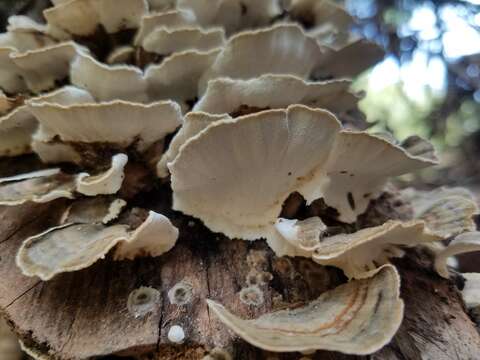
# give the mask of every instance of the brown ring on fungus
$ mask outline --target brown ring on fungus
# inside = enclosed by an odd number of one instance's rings
[[[160,292],[152,287],[145,287],[143,286],[139,288],[132,291],[129,295],[127,302],[127,308],[130,314],[136,318],[140,318],[145,316],[148,314],[158,310],[160,306],[161,296]]]
[[[302,352],[320,350],[338,351],[343,353],[362,355],[370,354],[380,349],[392,339],[402,321],[404,305],[400,297],[400,281],[398,273],[392,265],[387,265],[364,275],[363,279],[355,280],[324,293],[317,299],[303,307],[270,313],[253,320],[243,320],[232,314],[221,305],[211,300],[207,300],[210,310],[219,318],[222,323],[250,344],[265,350],[276,352],[291,352],[298,351]]]

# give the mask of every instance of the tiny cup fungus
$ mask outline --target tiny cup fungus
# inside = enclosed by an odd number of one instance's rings
[[[131,292],[128,298],[127,305],[128,311],[136,318],[142,317],[159,309],[161,299],[161,295],[159,291],[153,288],[149,287],[141,287]]]
[[[426,192],[406,188],[399,195],[413,210],[408,219],[389,218],[369,227],[359,220],[388,190],[389,179],[437,164],[433,146],[416,135],[399,144],[393,137],[366,132],[365,118],[357,106],[362,96],[353,92],[346,77],[356,76],[377,62],[383,55],[379,47],[347,31],[355,21],[344,9],[328,1],[298,0],[287,1],[271,0],[57,0],[44,13],[45,25],[21,16],[10,18],[8,31],[0,37],[0,155],[8,158],[32,153],[41,165],[28,171],[0,178],[0,204],[7,206],[54,201],[61,198],[69,205],[55,226],[25,239],[15,259],[23,274],[47,281],[59,274],[84,269],[104,258],[117,261],[160,256],[173,249],[179,235],[178,224],[186,223],[179,232],[199,232],[200,221],[212,232],[247,241],[264,239],[278,258],[271,265],[265,256],[252,253],[244,261],[252,267],[247,286],[239,292],[239,305],[265,305],[263,288],[275,280],[270,272],[294,274],[291,257],[301,257],[317,269],[322,265],[339,268],[349,280],[301,307],[267,313],[255,319],[243,320],[212,299],[207,300],[211,313],[242,339],[264,350],[281,352],[328,350],[360,355],[371,354],[389,343],[402,323],[404,303],[400,295],[400,277],[390,258],[408,256],[408,248],[428,246],[455,237],[447,246],[437,246],[434,267],[442,277],[448,278],[447,258],[463,252],[480,250],[480,236],[471,217],[479,212],[471,193],[459,188],[444,188]],[[160,310],[161,294],[157,289],[142,287],[130,293],[126,308],[136,318]],[[185,305],[193,300],[193,286],[181,281],[167,292],[171,304]],[[468,307],[479,307],[479,275],[467,273],[463,293]],[[159,213],[147,194],[162,185],[174,202]],[[166,337],[176,345],[185,340],[184,328],[172,324]],[[204,302],[204,292],[195,288],[195,295]],[[315,271],[307,268],[305,276],[315,278]]]

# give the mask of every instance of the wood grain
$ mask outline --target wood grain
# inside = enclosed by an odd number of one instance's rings
[[[0,308],[26,345],[54,358],[63,360],[82,359],[110,355],[131,355],[152,354],[159,359],[201,359],[210,348],[223,348],[235,359],[300,359],[300,354],[268,354],[252,347],[236,338],[208,311],[205,299],[210,298],[222,303],[242,316],[251,317],[292,304],[302,304],[345,280],[336,269],[322,267],[304,259],[275,258],[263,241],[251,242],[231,240],[207,230],[200,222],[172,211],[165,194],[160,191],[149,194],[147,206],[168,215],[180,230],[181,236],[175,248],[163,257],[117,262],[106,259],[83,271],[61,275],[48,282],[22,276],[14,264],[15,253],[24,239],[44,229],[55,220],[64,203],[58,202],[47,205],[26,205],[19,208],[0,208]],[[390,345],[370,357],[358,357],[329,352],[319,352],[309,357],[315,359],[441,359],[476,359],[480,353],[480,336],[467,315],[454,283],[437,277],[431,270],[427,254],[411,253],[406,258],[396,262],[402,276],[402,296],[406,304],[405,319],[400,330]],[[136,318],[127,310],[127,300],[131,292],[142,286],[149,286],[161,291],[161,299],[149,314],[142,318]],[[265,298],[260,306],[247,305],[240,300],[239,291],[248,286],[247,278],[260,273],[268,282],[259,286]],[[185,306],[171,305],[167,292],[180,281],[189,283],[193,290],[193,297]],[[166,336],[171,325],[181,325],[186,332],[186,342],[180,346],[173,345]]]

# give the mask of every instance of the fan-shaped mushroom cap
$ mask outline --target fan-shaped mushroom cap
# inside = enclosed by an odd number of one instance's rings
[[[373,353],[381,348],[391,340],[401,323],[403,316],[403,301],[399,298],[400,292],[400,278],[394,267],[387,265],[373,272],[367,274],[365,279],[352,281],[327,292],[305,306],[289,310],[283,310],[264,315],[254,320],[243,320],[232,314],[221,305],[207,299],[209,307],[218,318],[230,329],[249,343],[265,350],[277,352],[290,352],[295,351],[308,352],[318,350],[340,351],[344,353],[361,355]]]
[[[461,234],[456,237],[450,242],[448,246],[437,254],[434,265],[435,269],[439,275],[445,278],[449,278],[449,274],[447,266],[447,261],[449,257],[464,253],[480,251],[480,232],[473,231]]]
[[[182,103],[188,100],[192,100],[198,96],[198,90],[200,78],[212,64],[220,51],[218,48],[207,52],[188,51],[176,53],[166,59],[159,65],[150,65],[145,72],[145,76],[148,86],[148,92],[150,99],[172,99]]]
[[[124,225],[115,225],[107,227],[100,224],[66,224],[49,229],[42,233],[29,238],[22,245],[17,255],[17,264],[26,276],[38,276],[44,281],[49,280],[59,273],[75,271],[88,267],[106,255],[117,243],[128,237],[128,226]]]
[[[282,10],[277,0],[264,0],[260,1],[250,0],[177,0],[177,8],[193,12],[195,15],[200,25],[205,26],[218,25],[224,27],[229,32],[243,28],[257,26],[267,25],[275,17],[281,14]]]
[[[388,178],[393,176],[397,176],[436,164],[436,160],[411,155],[401,147],[393,144],[379,137],[362,132],[343,131],[337,139],[327,164],[325,173],[320,176],[329,178],[322,185],[312,189],[304,195],[308,203],[322,196],[328,205],[335,208],[340,213],[339,219],[344,222],[350,223],[356,220],[357,215],[365,211],[371,199],[376,198],[382,190]]]
[[[162,55],[168,55],[172,53],[189,50],[208,51],[222,46],[225,41],[225,36],[223,28],[215,28],[204,30],[198,27],[190,27],[186,28],[170,29],[162,27],[154,30],[144,38],[143,43],[143,47],[146,51]]]
[[[70,69],[70,74],[71,84],[88,90],[97,101],[109,101],[117,99],[130,101],[147,102],[146,85],[142,71],[137,67],[126,65],[107,65],[98,61],[88,54],[84,53],[78,55],[72,63]]]
[[[267,73],[296,75],[302,78],[308,77],[322,56],[322,51],[314,39],[307,36],[299,26],[294,24],[278,24],[266,29],[243,32],[230,38],[209,71],[205,75],[201,83],[200,88],[205,90],[208,80],[220,77],[228,77],[236,79],[245,79],[254,78]]]
[[[86,198],[78,200],[69,206],[62,216],[61,221],[62,224],[70,224],[74,223],[79,224],[84,224],[101,223],[106,224],[118,217],[122,210],[126,205],[125,201],[121,199],[112,199],[111,197],[97,196],[98,197]]]
[[[126,29],[137,28],[143,15],[148,12],[148,3],[144,0],[71,0],[65,1],[57,2],[55,6],[44,11],[44,15],[49,25],[59,28],[70,34],[80,36],[85,36],[92,35],[98,26],[102,25],[108,33],[114,33]]]
[[[167,252],[174,246],[178,238],[179,230],[173,226],[169,219],[163,215],[150,211],[147,218],[129,237],[126,241],[120,243],[116,248],[113,255],[116,260],[130,259],[134,259],[141,256],[150,256],[155,257]]]
[[[350,29],[354,23],[353,17],[342,7],[331,1],[325,0],[293,0],[289,9],[290,16],[302,23],[309,28],[308,32],[318,40],[322,45],[326,45],[337,49],[345,46],[348,41],[351,37],[350,33]]]
[[[142,44],[145,37],[158,28],[165,28],[171,30],[194,25],[196,19],[194,14],[190,11],[186,11],[178,9],[158,13],[154,13],[143,16],[141,20],[140,27],[135,37],[134,44],[138,46]]]
[[[442,240],[442,237],[438,236],[427,231],[423,222],[414,220],[409,222],[389,221],[380,226],[363,229],[351,234],[342,234],[323,238],[313,253],[312,259],[319,264],[335,266],[342,269],[347,277],[352,278],[360,278],[365,271],[374,269],[379,265],[387,263],[389,258],[402,256],[403,252],[397,246],[413,247],[418,245]]]
[[[326,53],[318,64],[313,73],[313,77],[317,79],[349,77],[348,78],[355,77],[381,60],[385,54],[383,49],[378,45],[363,39],[358,39],[337,50],[332,50]],[[355,62],[351,60],[355,58]]]
[[[73,198],[73,193],[75,189],[75,184],[74,177],[63,173],[58,169],[49,169],[38,171],[0,179],[0,205],[19,205],[30,201],[38,203],[45,203],[60,198]]]
[[[228,236],[252,240],[272,235],[272,227],[281,211],[282,204],[291,192],[299,191],[309,203],[323,197],[327,204],[337,208],[340,221],[353,222],[357,215],[364,212],[370,200],[380,192],[389,177],[430,165],[429,161],[412,157],[402,149],[379,138],[365,133],[356,133],[341,131],[339,122],[327,111],[296,105],[284,110],[270,110],[229,120],[217,121],[190,139],[182,146],[178,155],[168,166],[172,175],[173,205],[175,209],[199,218],[213,231],[222,232]]]
[[[467,308],[474,308],[480,306],[480,273],[464,273],[461,275],[465,278],[465,283],[462,292],[462,296],[466,304]]]
[[[19,93],[25,91],[27,88],[23,76],[19,72],[18,68],[11,58],[11,54],[17,51],[13,48],[9,47],[0,47],[0,86],[1,90],[10,93]]]
[[[115,225],[107,226],[97,223],[83,224],[66,224],[52,228],[42,233],[29,238],[23,243],[17,255],[17,264],[26,276],[37,276],[44,280],[48,280],[61,273],[75,271],[88,267],[103,257],[114,247],[126,241],[126,247],[114,256],[120,259],[146,255],[158,256],[169,250],[174,245],[179,231],[162,215],[151,212],[146,220],[135,231],[129,231],[127,225]]]
[[[29,112],[26,106],[21,106],[0,117],[0,156],[15,156],[31,152],[31,137],[37,127],[37,122],[33,116]]]
[[[230,120],[217,121],[199,134],[187,141],[174,161],[168,165],[172,175],[173,205],[175,209],[199,218],[212,230],[222,232],[229,236],[252,240],[266,236],[281,210],[282,204],[289,194],[304,187],[327,160],[331,148],[340,129],[340,123],[329,113],[322,110],[315,110],[300,106],[292,106],[285,110],[271,110]]]
[[[256,78],[247,80],[222,78],[209,81],[206,91],[196,104],[193,110],[216,114],[226,113],[231,114],[238,110],[243,105],[265,109],[284,108],[291,104],[303,104],[311,107],[324,108],[337,114],[356,109],[360,98],[349,91],[350,80],[336,80],[324,82],[308,82],[295,76],[278,74],[267,74]]]
[[[275,230],[278,234],[278,238],[273,236],[269,237],[269,246],[273,249],[277,256],[282,256],[286,255],[291,256],[298,256],[311,257],[315,249],[319,246],[321,246],[321,238],[327,229],[327,227],[319,217],[312,217],[301,221],[296,219],[289,219],[279,218],[275,224]]]
[[[34,50],[30,50],[23,53],[12,53],[10,56],[24,78],[29,89],[36,93],[54,88],[56,81],[61,80],[69,76],[70,64],[74,57],[81,52],[87,54],[88,50],[72,42],[66,42],[49,46]]]
[[[47,35],[47,26],[38,23],[26,16],[20,15],[8,17],[7,33],[0,34],[0,47],[10,47],[15,49],[20,52],[41,48],[46,46],[53,45],[56,41],[51,36]]]
[[[168,172],[167,163],[173,161],[180,151],[180,148],[186,141],[194,136],[204,129],[213,122],[231,118],[227,115],[215,115],[198,112],[188,112],[185,117],[183,125],[175,135],[170,143],[167,151],[163,155],[157,165],[157,175],[160,177],[164,177],[168,176]]]
[[[76,188],[77,192],[89,196],[93,196],[107,194],[115,194],[120,190],[124,177],[124,168],[128,161],[128,156],[124,154],[118,154],[114,156],[113,155],[110,169],[98,175],[90,175],[87,173],[82,173],[77,176],[76,181]]]
[[[62,141],[81,142],[87,143],[102,142],[115,143],[125,147],[138,140],[138,148],[143,151],[155,142],[161,140],[168,134],[174,131],[183,122],[180,108],[176,103],[169,101],[157,102],[146,105],[118,100],[104,103],[98,103],[76,104],[65,106],[53,103],[41,102],[33,102],[29,103],[30,110],[38,120],[42,127],[46,128],[50,136],[58,135]]]
[[[418,136],[414,135],[408,137],[401,142],[401,146],[410,154],[416,156],[421,156],[422,158],[429,159],[437,161],[437,155],[434,146],[428,141]]]
[[[402,191],[402,197],[411,204],[414,212],[414,217],[425,221],[429,230],[445,238],[457,235],[461,233],[476,230],[476,225],[473,216],[479,212],[476,202],[472,193],[466,189],[462,188],[446,188],[442,187],[431,191],[421,191],[409,188]]]

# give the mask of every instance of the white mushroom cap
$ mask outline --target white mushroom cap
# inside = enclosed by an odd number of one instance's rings
[[[177,52],[189,50],[206,51],[214,49],[223,46],[225,39],[225,34],[223,28],[215,28],[204,30],[198,27],[192,27],[173,29],[162,27],[154,30],[144,38],[143,43],[143,47],[146,51],[161,55],[168,55]]]
[[[37,122],[33,116],[29,112],[27,106],[21,106],[1,117],[0,118],[0,156],[15,156],[31,152],[31,138],[37,127]]]
[[[454,238],[445,249],[439,252],[436,256],[434,265],[435,269],[439,275],[445,278],[449,278],[449,274],[447,266],[447,261],[449,257],[465,253],[471,252],[480,251],[480,232],[475,231],[461,234]]]
[[[205,75],[200,86],[202,90],[206,88],[208,80],[220,77],[228,77],[238,79],[245,79],[254,78],[267,73],[296,75],[302,78],[308,77],[322,56],[322,51],[314,39],[307,36],[299,26],[294,24],[278,24],[269,28],[245,32],[232,36],[228,41],[209,71]]]
[[[319,264],[335,266],[343,270],[346,276],[350,278],[360,278],[365,271],[371,270],[376,268],[380,265],[388,263],[390,257],[400,257],[404,253],[396,246],[411,247],[423,244],[427,244],[442,240],[442,237],[428,232],[425,228],[425,224],[421,221],[414,220],[405,223],[398,221],[388,221],[380,226],[363,229],[351,234],[342,234],[323,238],[319,245],[315,250],[312,259]]]
[[[89,143],[96,142],[106,142],[119,144],[125,147],[138,140],[138,147],[141,152],[157,141],[161,140],[168,134],[174,131],[182,122],[181,110],[177,104],[171,101],[157,102],[146,105],[118,100],[104,103],[90,103],[65,106],[53,103],[41,102],[30,102],[29,109],[50,136],[58,135],[62,141],[81,142]]]
[[[13,61],[10,56],[10,55],[16,51],[14,48],[8,47],[0,47],[0,89],[8,93],[17,93],[25,91],[27,88],[24,79],[17,66]]]
[[[53,45],[56,41],[47,34],[47,30],[46,26],[38,23],[26,16],[20,15],[16,15],[8,17],[7,33],[0,34],[0,47],[10,47],[15,49],[20,52],[41,48],[45,46]]]
[[[17,264],[25,276],[38,276],[44,281],[49,280],[59,273],[75,271],[88,267],[106,255],[117,243],[128,237],[127,225],[115,225],[107,227],[100,224],[67,224],[55,227],[29,238],[22,244],[17,255]]]
[[[126,29],[137,28],[140,23],[141,17],[148,12],[148,3],[144,0],[72,0],[57,2],[55,6],[44,11],[44,15],[49,25],[59,28],[70,34],[80,36],[85,36],[92,35],[100,24],[102,25],[108,33],[114,33]]]
[[[393,266],[387,265],[381,268],[366,274],[364,279],[352,281],[324,293],[317,299],[302,307],[270,313],[253,320],[243,320],[234,315],[217,303],[207,300],[210,309],[227,327],[249,343],[264,350],[279,352],[291,352],[295,351],[306,352],[321,350],[339,351],[343,353],[362,355],[370,354],[380,349],[390,341],[398,329],[402,321],[404,305],[400,297],[400,277]]]
[[[401,147],[393,144],[379,137],[362,132],[343,131],[337,139],[327,164],[325,173],[320,175],[329,179],[305,195],[308,204],[322,196],[328,205],[335,208],[340,213],[339,220],[349,223],[354,222],[357,216],[365,211],[371,199],[376,198],[382,190],[389,177],[397,176],[436,164],[436,160],[411,155]]]
[[[330,52],[326,52],[317,66],[313,73],[314,78],[320,79],[325,78],[337,78],[346,77],[350,78],[355,77],[381,60],[385,54],[383,49],[378,45],[363,39],[353,41],[344,47],[337,50],[331,50]],[[351,60],[355,58],[355,62]]]
[[[142,44],[145,37],[158,28],[165,28],[171,30],[189,26],[195,24],[195,15],[190,11],[186,11],[179,9],[167,11],[164,12],[153,13],[143,16],[141,20],[140,27],[135,37],[134,44],[138,46]]]
[[[78,54],[78,55],[72,63],[70,67],[70,79],[72,84],[88,90],[97,101],[110,101],[116,99],[143,102],[147,101],[146,88],[146,81],[144,80],[142,71],[137,67],[125,65],[107,65],[100,62],[95,59],[87,53]]]
[[[84,224],[101,223],[106,224],[118,217],[127,203],[123,200],[102,196],[104,197],[98,196],[96,197],[80,199],[72,203],[63,214],[61,220],[61,224],[69,224],[73,223],[80,224]]]
[[[321,238],[327,229],[327,227],[319,217],[312,217],[301,221],[296,219],[287,219],[279,218],[275,224],[275,230],[278,234],[278,236],[269,236],[269,244],[277,256],[282,256],[286,255],[291,256],[298,256],[311,257],[315,249],[321,245]]]
[[[25,80],[27,85],[30,90],[37,93],[43,91],[48,90],[54,87],[56,81],[61,80],[69,76],[70,62],[74,59],[77,54],[82,53],[88,54],[88,50],[72,42],[66,42],[20,53],[14,53],[10,55],[11,59],[15,63]]]
[[[178,239],[179,231],[170,221],[166,216],[150,211],[147,218],[129,237],[126,241],[122,242],[116,247],[113,255],[116,260],[130,259],[134,259],[141,256],[150,256],[154,257],[162,255],[172,249]]]
[[[473,216],[479,212],[474,196],[471,192],[463,188],[446,188],[442,187],[431,191],[421,191],[409,188],[402,191],[402,197],[410,203],[414,212],[414,217],[425,221],[429,230],[446,238],[457,235],[461,233],[476,230],[476,225]]]
[[[60,198],[73,198],[75,187],[74,177],[61,173],[60,169],[48,169],[46,170],[38,171],[0,179],[0,205],[6,205],[10,206],[19,205],[28,202],[45,203]]]
[[[182,126],[172,139],[166,152],[162,156],[157,165],[157,175],[162,178],[168,176],[168,171],[167,164],[175,159],[179,152],[181,147],[186,141],[194,136],[211,124],[216,121],[230,119],[229,115],[213,115],[200,112],[188,112],[184,118],[184,122]]]
[[[463,273],[462,275],[465,280],[465,284],[462,290],[462,296],[466,304],[467,308],[474,308],[480,306],[480,273]]]
[[[222,232],[228,236],[251,240],[269,237],[286,198],[295,191],[301,193],[309,203],[320,198],[338,210],[340,221],[353,222],[359,214],[364,212],[370,200],[380,192],[389,177],[430,165],[430,161],[413,157],[400,148],[372,135],[342,131],[339,123],[330,112],[294,105],[285,110],[270,110],[229,120],[216,121],[184,144],[178,155],[168,166],[172,175],[173,207],[185,213],[199,218],[213,231]]]
[[[315,37],[321,44],[336,48],[343,47],[351,37],[350,33],[350,29],[354,23],[354,18],[341,6],[329,0],[293,0],[291,5],[288,10],[290,15],[301,22],[308,22],[309,28],[308,33]]]
[[[277,0],[261,0],[263,1],[249,0],[177,0],[177,8],[193,12],[195,15],[200,25],[205,26],[219,25],[225,28],[229,32],[243,28],[268,25],[273,18],[281,14],[282,10]]]
[[[113,155],[110,169],[98,175],[90,175],[87,173],[82,173],[77,176],[76,181],[76,191],[87,196],[93,196],[107,194],[115,194],[120,190],[124,177],[124,168],[128,161],[128,156],[124,154],[118,154],[114,156]]]
[[[308,82],[293,75],[271,74],[266,74],[256,78],[246,80],[225,78],[221,78],[209,81],[206,91],[196,104],[193,110],[216,114],[226,113],[230,114],[239,109],[241,105],[260,108],[284,108],[292,104],[301,104],[313,107],[323,108],[338,114],[356,108],[360,98],[349,91],[350,80],[336,80],[324,82]]]
[[[200,78],[212,64],[220,51],[218,48],[207,52],[189,51],[176,53],[166,59],[159,65],[152,65],[148,66],[145,72],[145,76],[148,86],[148,94],[150,99],[160,100],[161,99],[171,99],[183,103],[188,100],[192,100],[197,97]]]
[[[100,259],[104,258],[111,249],[118,245],[120,250],[115,250],[116,259],[131,258],[147,255],[158,256],[169,250],[175,243],[179,231],[162,215],[151,212],[146,220],[135,231],[129,231],[127,225],[115,225],[107,226],[97,223],[83,224],[66,224],[52,228],[42,233],[29,238],[23,243],[17,255],[16,261],[25,276],[37,276],[44,281],[49,280],[59,273],[77,271],[88,267]]]
[[[174,209],[199,218],[212,230],[222,232],[228,236],[252,240],[262,237],[266,237],[281,211],[282,204],[289,194],[304,187],[327,160],[330,150],[340,129],[340,123],[329,113],[322,110],[315,110],[300,106],[292,106],[285,110],[271,110],[230,120],[217,121],[192,138],[182,147],[178,156],[168,166],[172,175],[173,203]]]

